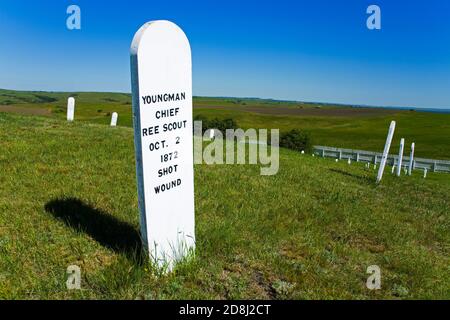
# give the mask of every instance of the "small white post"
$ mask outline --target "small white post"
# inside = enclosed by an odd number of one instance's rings
[[[424,174],[423,178],[426,178],[427,176],[427,171],[428,171],[426,167],[424,170]]]
[[[301,154],[305,154],[304,149],[303,151],[302,149]]]
[[[351,162],[351,158],[348,158],[348,163],[350,166]]]
[[[72,97],[70,97],[68,98],[67,107],[67,121],[73,121],[74,119],[75,101],[76,100]]]
[[[111,120],[111,124],[109,124],[113,127],[115,127],[117,124],[118,115],[117,112],[113,112],[112,115]]]
[[[414,159],[415,143],[413,142],[411,146],[410,160],[409,162],[408,175],[410,175],[411,177],[412,174]]]
[[[382,179],[382,178],[386,164],[387,159],[395,129],[396,123],[395,121],[392,121],[390,125],[386,142],[382,157],[380,164],[380,166],[377,177],[377,183],[379,183]]]
[[[403,157],[404,147],[405,139],[403,138],[401,138],[399,152],[398,161],[397,172],[397,176],[400,176],[401,174],[402,165]]]
[[[335,162],[338,162],[339,160],[340,159],[335,159]]]
[[[394,174],[396,166],[394,164],[392,167],[391,173]]]

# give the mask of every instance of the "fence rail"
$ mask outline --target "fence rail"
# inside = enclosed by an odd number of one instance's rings
[[[318,156],[340,159],[350,159],[359,162],[367,162],[377,164],[381,162],[382,153],[360,150],[338,148],[323,146],[314,146],[314,150],[313,153]],[[450,173],[450,161],[419,158],[414,157],[413,162],[413,169],[418,169],[431,171],[434,172],[445,172]],[[393,166],[398,166],[398,155],[388,155],[387,164]],[[408,156],[404,156],[401,163],[402,167],[409,167],[410,157]]]

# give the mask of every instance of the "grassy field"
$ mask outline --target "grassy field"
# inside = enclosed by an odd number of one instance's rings
[[[251,99],[194,97],[194,115],[201,115],[207,118],[234,118],[241,128],[275,128],[284,131],[296,128],[311,132],[314,144],[382,152],[391,119],[397,121],[397,127],[393,142],[393,153],[397,152],[400,138],[406,138],[405,154],[409,154],[411,142],[416,142],[416,157],[450,160],[450,114],[442,114],[404,110],[397,110],[370,108],[352,108],[343,106],[323,105],[319,104]],[[109,125],[112,111],[119,112],[119,126],[132,126],[131,111],[131,98],[129,94],[115,93],[70,93],[24,92],[0,90],[0,111],[42,115],[64,120],[66,113],[67,98],[73,95],[76,99],[76,120]]]
[[[387,173],[381,185],[374,184],[375,172],[359,164],[349,165],[280,149],[280,172],[274,176],[260,176],[257,165],[195,165],[195,182],[197,252],[195,260],[181,265],[170,275],[156,276],[139,254],[138,217],[132,128],[114,127],[83,121],[68,123],[62,120],[64,112],[62,102],[23,102],[24,107],[35,108],[40,103],[60,112],[47,116],[26,116],[0,112],[0,298],[24,299],[107,298],[134,299],[229,299],[250,298],[273,299],[383,299],[449,298],[450,294],[450,180],[446,174],[431,174],[424,180],[418,171],[411,177],[396,178]],[[105,112],[118,111],[124,120],[128,107],[128,95],[118,102],[100,103],[102,95],[79,94],[78,118],[89,117],[87,109],[99,109],[97,123],[106,122]],[[66,267],[74,264],[80,266],[82,273],[82,290],[66,290]],[[365,287],[367,266],[379,265],[382,273],[382,290],[371,291]],[[384,134],[386,117],[376,120],[358,119],[357,125],[379,123]],[[254,115],[237,119],[247,126]],[[434,150],[436,156],[450,152],[446,150]],[[435,115],[422,115],[430,121]]]

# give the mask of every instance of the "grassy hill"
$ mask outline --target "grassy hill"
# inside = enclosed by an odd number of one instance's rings
[[[310,131],[314,144],[382,152],[391,119],[397,121],[397,127],[393,142],[393,148],[397,150],[401,137],[406,139],[405,153],[409,155],[411,142],[416,142],[416,157],[439,159],[450,159],[450,114],[441,114],[404,110],[395,110],[375,108],[352,108],[347,106],[254,99],[194,97],[194,115],[220,119],[233,118],[241,128],[275,128],[286,131],[296,128]],[[76,120],[109,125],[112,112],[119,112],[118,125],[132,127],[131,108],[131,95],[122,93],[82,93],[25,92],[6,90],[0,90],[0,111],[12,112],[26,114],[42,115],[58,119],[64,119],[66,115],[67,97],[72,96],[76,98]]]
[[[364,168],[362,164],[349,165],[281,149],[279,174],[272,176],[260,176],[257,165],[195,165],[195,191],[197,248],[195,261],[180,265],[174,273],[157,277],[139,255],[138,217],[132,128],[113,127],[81,121],[69,124],[57,117],[24,116],[0,112],[0,298],[101,298],[141,299],[216,298],[236,299],[241,298],[283,299],[348,298],[357,299],[380,298],[448,298],[450,294],[450,228],[449,206],[450,181],[447,174],[431,174],[424,180],[419,172],[410,177],[396,178],[387,173],[381,185],[374,185],[375,172]],[[82,291],[68,291],[65,286],[67,266],[76,264],[82,268]],[[379,265],[382,273],[382,290],[370,291],[365,286],[367,266]],[[101,95],[89,97],[80,94],[78,102],[80,106],[104,99]],[[105,107],[123,102],[106,102],[96,108],[110,111]],[[62,102],[45,102],[53,110]]]

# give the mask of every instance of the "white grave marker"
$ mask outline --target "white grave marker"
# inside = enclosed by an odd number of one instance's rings
[[[424,170],[424,176],[422,177],[426,178],[427,176],[427,171],[428,171],[426,167]]]
[[[415,147],[415,143],[412,143],[411,148],[410,158],[408,170],[408,175],[412,176],[413,165],[414,157]]]
[[[131,47],[131,68],[136,161],[141,228],[143,241],[149,252],[151,258],[158,266],[167,267],[169,271],[177,261],[193,251],[195,244],[194,181],[193,170],[192,78],[191,51],[189,42],[183,31],[172,22],[159,20],[144,24],[135,35]]]
[[[377,177],[377,183],[379,183],[382,179],[382,178],[386,164],[387,159],[392,141],[393,136],[394,134],[396,123],[395,121],[392,121],[390,125],[386,142],[385,146],[381,160],[379,169]]]
[[[402,165],[403,159],[404,146],[405,140],[404,138],[401,138],[399,152],[398,162],[397,171],[397,176],[400,176],[401,174]]]
[[[117,112],[113,112],[112,115],[111,120],[111,124],[109,124],[113,127],[115,127],[117,124],[118,116]]]
[[[72,97],[70,97],[68,98],[67,107],[67,121],[73,121],[74,119],[75,101],[76,100]]]

